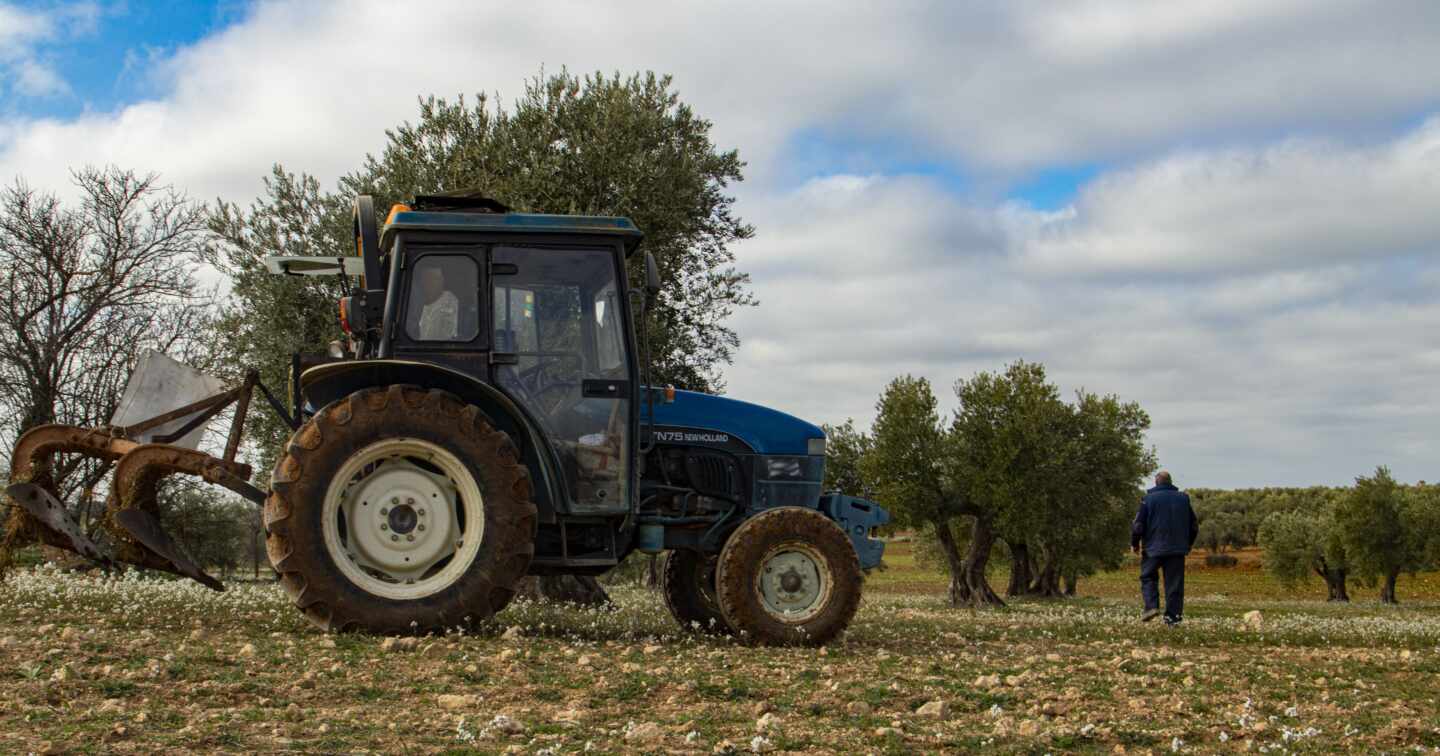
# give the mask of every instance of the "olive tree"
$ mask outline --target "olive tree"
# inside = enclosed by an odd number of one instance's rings
[[[1349,597],[1346,584],[1349,567],[1343,542],[1338,531],[1334,506],[1329,506],[1315,511],[1298,510],[1273,513],[1266,517],[1259,528],[1259,541],[1264,550],[1264,563],[1267,570],[1284,585],[1295,586],[1312,573],[1324,580],[1327,586],[1329,601],[1348,602]]]
[[[995,538],[988,514],[966,499],[955,477],[947,469],[955,452],[952,431],[940,419],[937,401],[928,380],[907,375],[892,380],[878,399],[869,452],[862,456],[860,467],[864,479],[873,483],[878,498],[891,510],[897,525],[933,530],[950,578],[948,596],[952,605],[1003,605],[985,579],[985,565]],[[962,557],[955,528],[958,519],[972,519],[969,553]]]
[[[1430,532],[1426,528],[1433,524],[1432,505],[1433,498],[1427,495],[1411,495],[1394,480],[1388,468],[1380,466],[1371,477],[1358,477],[1349,494],[1341,499],[1335,512],[1335,521],[1350,564],[1356,577],[1368,584],[1381,582],[1380,600],[1384,603],[1398,603],[1395,591],[1398,576],[1403,572],[1414,573],[1428,566]]]
[[[1119,566],[1125,552],[1139,482],[1157,467],[1153,452],[1145,446],[1144,435],[1150,424],[1149,416],[1137,403],[1120,401],[1119,397],[1080,391],[1066,413],[1061,414],[1059,427],[1053,430],[1056,443],[1050,443],[1060,463],[1054,477],[1042,482],[1042,494],[1031,501],[1032,507],[1040,508],[1041,527],[1031,540],[1039,545],[1041,560],[1029,592],[1046,596],[1060,595],[1060,579],[1065,579],[1064,594],[1074,595],[1077,578]]]

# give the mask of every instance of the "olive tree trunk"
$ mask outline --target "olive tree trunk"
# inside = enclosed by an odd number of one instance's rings
[[[966,554],[962,559],[948,522],[934,523],[951,572],[950,599],[953,606],[969,605],[973,607],[996,606],[1005,606],[1005,602],[993,591],[986,578],[985,572],[990,552],[997,538],[987,518],[975,517],[970,542]]]
[[[1022,595],[1028,591],[1032,576],[1029,551],[1026,543],[1022,541],[1011,543],[1007,541],[1011,556],[1011,566],[1009,583],[1005,594],[1009,597],[1014,597]]]
[[[1381,603],[1390,604],[1398,604],[1395,592],[1396,584],[1399,574],[1397,569],[1386,574],[1382,587],[1380,595],[1380,599]]]

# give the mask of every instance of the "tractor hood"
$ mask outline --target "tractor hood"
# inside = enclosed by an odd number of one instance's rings
[[[820,427],[780,411],[738,400],[691,391],[676,391],[674,402],[663,402],[663,390],[655,389],[654,419],[657,433],[680,430],[727,435],[730,439],[708,438],[695,439],[703,443],[711,444],[740,441],[758,454],[810,454],[812,439],[823,439],[825,434]]]

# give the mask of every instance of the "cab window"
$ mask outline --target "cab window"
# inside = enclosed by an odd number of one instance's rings
[[[411,340],[421,342],[470,342],[479,334],[478,265],[470,256],[429,254],[418,258],[412,265],[405,332]]]

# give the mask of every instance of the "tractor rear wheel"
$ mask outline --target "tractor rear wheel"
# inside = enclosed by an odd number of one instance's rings
[[[508,435],[496,429],[480,410],[443,391],[395,385],[359,391],[324,408],[292,436],[272,476],[272,492],[264,508],[268,555],[287,592],[311,622],[328,631],[361,630],[384,633],[417,633],[465,626],[488,619],[510,602],[532,559],[537,518],[528,476]]]
[[[667,607],[682,629],[720,635],[727,635],[733,633],[717,602],[715,578],[717,557],[686,549],[671,550],[665,560],[661,577],[662,589]]]
[[[799,507],[783,507],[764,512],[743,522],[728,539],[717,562],[717,600],[731,627],[750,642],[771,645],[821,645],[833,639],[847,627],[858,607],[863,579],[856,553],[844,531],[818,511]]]

